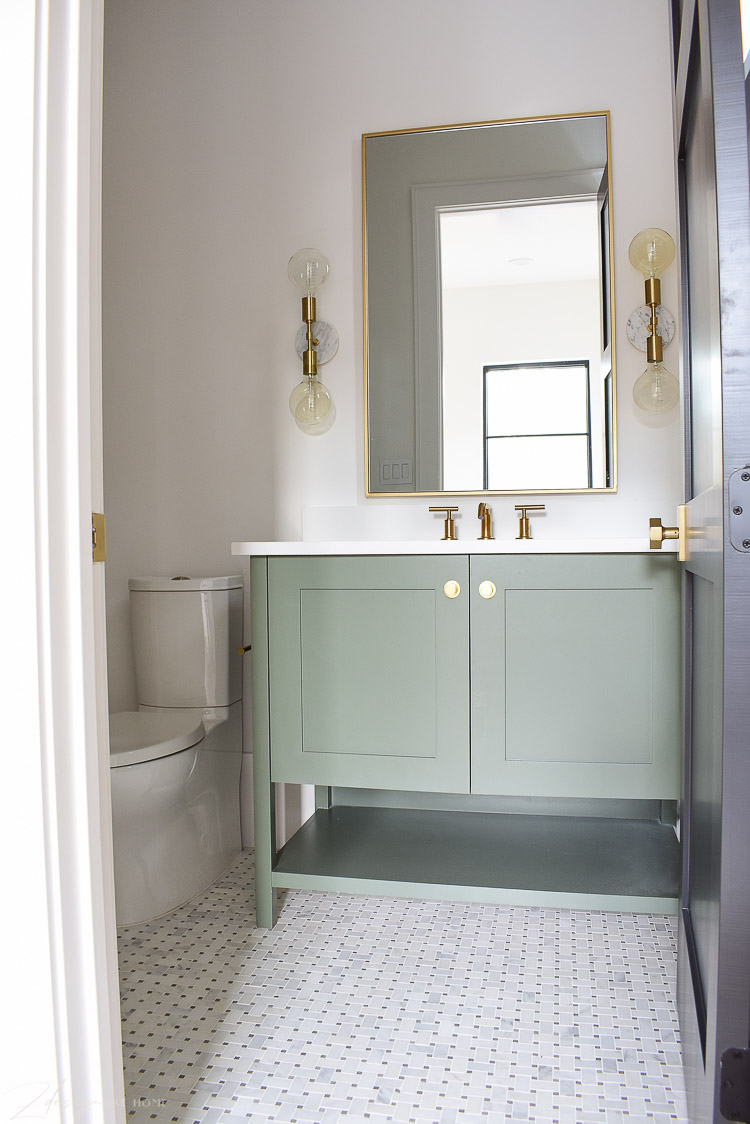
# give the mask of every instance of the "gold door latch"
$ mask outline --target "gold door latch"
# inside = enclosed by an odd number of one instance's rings
[[[680,561],[687,561],[687,542],[686,505],[678,505],[678,527],[663,527],[660,518],[650,518],[649,523],[649,549],[661,549],[664,540],[678,540],[678,557]]]
[[[105,516],[103,513],[92,513],[92,560],[95,562],[102,562],[106,561],[106,539]]]

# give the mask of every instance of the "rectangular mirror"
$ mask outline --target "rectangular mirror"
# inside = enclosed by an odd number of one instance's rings
[[[616,488],[611,176],[609,114],[603,112],[363,135],[363,209],[367,494],[453,494],[608,491]]]

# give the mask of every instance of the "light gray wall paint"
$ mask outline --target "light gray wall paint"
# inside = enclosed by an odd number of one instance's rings
[[[244,568],[228,551],[232,539],[299,538],[304,508],[373,505],[363,497],[360,136],[363,132],[486,119],[608,109],[612,112],[618,336],[620,492],[614,497],[557,497],[547,514],[550,532],[625,537],[648,516],[679,503],[679,424],[645,428],[630,402],[630,389],[644,362],[623,337],[627,315],[643,298],[642,280],[627,264],[627,243],[644,226],[674,227],[667,0],[632,0],[626,5],[574,0],[562,5],[543,0],[408,0],[318,0],[315,6],[296,0],[106,0],[105,29],[103,246],[105,479],[109,556],[107,566],[110,691],[113,710],[135,705],[127,600],[127,576],[146,573],[232,573]],[[288,394],[301,375],[292,342],[300,319],[299,300],[286,279],[287,258],[303,245],[317,245],[330,256],[333,273],[319,297],[319,315],[337,325],[342,344],[323,374],[337,401],[337,423],[327,436],[311,440],[298,433],[287,410]],[[495,526],[515,535],[511,498],[506,499]],[[670,274],[663,281],[664,301],[677,311]],[[402,500],[430,523],[425,501]]]
[[[253,145],[252,132],[260,109],[256,70],[248,61],[253,49],[252,5],[118,2],[107,4],[105,34],[103,264],[105,493],[108,522],[108,623],[112,709],[135,704],[128,618],[127,578],[134,573],[186,573],[192,575],[242,572],[244,566],[230,555],[230,541],[252,532],[271,534],[275,484],[272,457],[273,434],[262,414],[269,412],[268,385],[260,376],[265,366],[263,310],[253,309],[254,270],[268,269],[257,202],[264,195],[267,172]]]

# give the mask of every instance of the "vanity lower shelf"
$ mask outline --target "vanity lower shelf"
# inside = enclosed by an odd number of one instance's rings
[[[679,844],[673,827],[654,820],[600,818],[338,806],[318,810],[278,853],[270,881],[275,888],[310,889],[502,904],[673,913],[678,909]]]

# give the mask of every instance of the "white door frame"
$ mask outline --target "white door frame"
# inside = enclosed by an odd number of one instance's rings
[[[125,1119],[120,1038],[109,785],[103,566],[91,561],[90,511],[101,508],[101,430],[100,193],[103,0],[4,0],[0,17],[0,94],[7,173],[0,181],[0,220],[4,260],[0,268],[1,352],[8,376],[2,380],[5,429],[0,447],[3,483],[3,522],[12,533],[0,558],[3,587],[3,679],[18,729],[5,735],[13,762],[13,792],[4,794],[2,847],[10,869],[4,890],[12,907],[12,925],[3,926],[3,958],[8,971],[0,1117],[115,1123]]]

